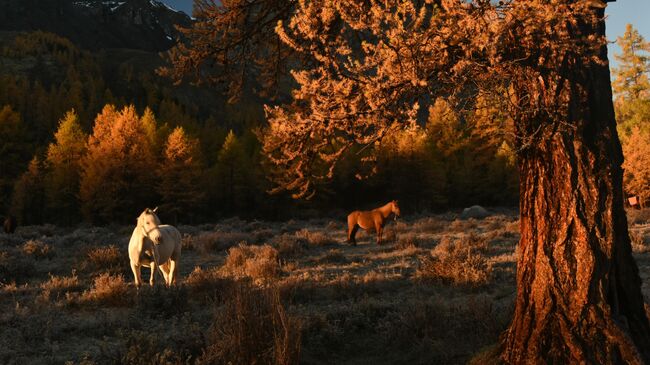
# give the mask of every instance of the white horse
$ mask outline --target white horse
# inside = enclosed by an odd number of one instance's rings
[[[141,270],[142,266],[151,268],[150,285],[154,286],[154,279],[156,268],[159,268],[164,278],[166,285],[170,286],[175,283],[178,270],[178,262],[180,258],[181,250],[181,237],[180,233],[174,226],[168,225],[161,225],[158,217],[155,213],[158,208],[152,209],[146,208],[137,219],[137,224],[134,230],[129,243],[129,253],[130,263],[135,279],[135,283],[138,288],[142,285]]]

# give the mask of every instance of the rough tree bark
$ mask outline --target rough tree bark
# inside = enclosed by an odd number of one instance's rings
[[[638,270],[632,254],[622,196],[622,151],[616,130],[608,66],[593,64],[575,75],[570,84],[571,92],[569,113],[572,127],[558,129],[547,138],[524,151],[519,159],[520,187],[521,238],[518,256],[517,291],[514,316],[509,328],[502,337],[502,360],[508,363],[650,363],[650,327],[646,315]],[[604,20],[595,32],[604,35]],[[606,50],[603,46],[600,58],[607,60]]]

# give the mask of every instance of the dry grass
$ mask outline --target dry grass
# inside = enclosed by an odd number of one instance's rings
[[[278,250],[269,245],[257,246],[253,246],[241,244],[237,246],[230,248],[225,263],[222,268],[223,272],[229,275],[236,277],[246,276],[251,278],[256,281],[267,281],[278,277],[281,270],[279,263],[279,257]]]
[[[217,307],[212,324],[208,333],[208,339],[206,348],[195,364],[266,364],[289,365],[300,363],[301,339],[301,325],[298,319],[288,314],[280,298],[280,292],[276,289],[259,289],[245,285],[236,285],[228,297],[232,298],[223,306]]]
[[[38,240],[29,240],[23,244],[21,249],[24,254],[32,257],[36,259],[41,259],[45,258],[50,259],[54,256],[54,252],[52,248],[49,244],[42,242]]]
[[[40,284],[42,292],[40,299],[46,301],[57,301],[66,297],[66,294],[81,290],[82,286],[76,273],[74,273],[70,276],[56,276],[50,275],[50,279]]]
[[[114,245],[110,245],[105,247],[91,248],[86,254],[86,263],[84,266],[94,271],[101,271],[108,270],[112,272],[123,272],[128,263],[128,255],[126,251],[122,252]]]
[[[457,239],[453,239],[446,237],[432,250],[429,256],[422,256],[420,266],[418,269],[418,276],[423,279],[432,280],[459,285],[477,286],[487,284],[491,278],[492,270],[492,265],[483,254],[487,249],[487,242],[485,239],[475,235],[467,235]]]
[[[109,273],[104,273],[94,278],[92,286],[90,290],[84,292],[81,297],[81,301],[98,305],[118,306],[127,305],[131,302],[130,299],[128,286],[122,275],[112,275]]]
[[[207,254],[217,251],[221,251],[226,250],[240,243],[251,243],[256,242],[252,234],[246,232],[232,231],[228,232],[222,231],[217,231],[215,232],[203,232],[193,238],[191,245],[202,253]]]
[[[199,267],[195,267],[194,269],[185,280],[184,283],[190,291],[190,294],[198,298],[201,298],[202,302],[213,301],[223,297],[225,289],[232,285],[232,280],[223,277],[219,269],[215,267],[207,269],[203,269]]]
[[[630,230],[630,236],[632,248],[633,252],[638,253],[643,253],[650,252],[650,243],[649,245],[645,238],[644,232],[637,230]]]
[[[302,229],[295,233],[296,237],[301,238],[307,241],[307,243],[311,246],[321,247],[335,245],[339,243],[323,232],[319,231],[311,231],[307,229]]]
[[[629,224],[637,225],[650,223],[650,208],[639,209],[629,208],[626,211],[628,221],[628,225]]]

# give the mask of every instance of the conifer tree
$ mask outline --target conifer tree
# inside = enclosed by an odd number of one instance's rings
[[[650,42],[647,42],[631,24],[627,24],[625,33],[621,36],[617,37],[617,41],[623,53],[614,55],[620,65],[613,70],[614,79],[612,85],[614,92],[619,96],[627,100],[639,99],[641,97],[649,98],[648,92],[650,91]]]
[[[35,156],[30,162],[27,169],[15,183],[11,211],[21,225],[39,224],[43,223],[44,211],[44,184],[43,180],[44,176],[41,160]]]
[[[25,165],[29,159],[29,147],[26,140],[26,132],[20,114],[14,111],[9,105],[5,105],[0,110],[0,209],[5,212],[9,207],[12,192],[15,179],[24,171]]]
[[[105,223],[114,221],[130,222],[143,207],[155,205],[156,201],[156,191],[155,180],[158,167],[141,120],[133,106],[127,106],[118,112],[113,105],[107,105],[97,117],[92,135],[88,138],[88,152],[81,162],[82,168],[80,191],[82,210],[86,218],[94,222]]]
[[[57,222],[71,224],[79,217],[79,197],[80,163],[86,151],[87,136],[82,129],[77,114],[73,108],[60,120],[58,129],[55,134],[55,141],[48,146],[46,161],[46,182],[45,189],[46,197],[47,215]]]
[[[166,212],[175,218],[174,221],[191,222],[195,218],[202,205],[204,194],[201,184],[202,172],[203,170],[198,139],[189,138],[182,127],[177,127],[169,136],[165,145],[164,156],[160,169],[159,192]]]
[[[242,145],[239,139],[232,130],[228,134],[219,152],[214,169],[216,180],[215,192],[217,193],[216,200],[220,202],[228,214],[233,214],[237,212],[242,203],[247,185],[247,177],[249,170],[248,162],[244,153]]]

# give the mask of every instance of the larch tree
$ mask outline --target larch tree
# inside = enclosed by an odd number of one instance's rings
[[[619,61],[619,66],[613,70],[614,79],[612,84],[616,99],[615,106],[619,132],[624,143],[635,127],[645,130],[650,130],[650,42],[646,41],[632,25],[628,24],[624,35],[616,39],[621,48],[622,53],[613,55]]]
[[[157,198],[155,181],[158,166],[145,130],[138,115],[133,106],[128,106],[119,111],[107,104],[96,118],[92,135],[88,138],[87,153],[81,161],[82,170],[80,186],[80,197],[84,216],[89,220],[100,223],[113,222],[131,222],[144,207],[153,205]]]
[[[621,36],[617,37],[617,42],[621,48],[622,53],[613,55],[619,63],[619,67],[613,69],[614,80],[612,84],[614,92],[625,99],[637,99],[650,90],[649,71],[650,73],[650,42],[647,42],[631,24],[627,24],[625,33]],[[650,95],[645,96],[650,98]]]
[[[198,140],[190,137],[186,134],[182,127],[177,127],[169,136],[165,145],[164,156],[160,169],[159,190],[163,203],[164,211],[174,217],[175,221],[191,222],[195,218],[204,198],[204,194],[201,183],[203,167]]]
[[[241,206],[248,183],[248,178],[249,166],[241,142],[232,130],[228,134],[219,152],[216,163],[214,167],[214,172],[216,187],[215,191],[218,192],[217,201],[223,206],[224,210],[232,214],[236,213]]]
[[[79,185],[81,168],[80,163],[86,151],[87,134],[82,130],[77,114],[73,108],[60,120],[58,129],[54,135],[55,141],[49,145],[45,162],[46,168],[45,187],[47,215],[60,223],[72,224],[79,215],[80,211],[79,202]]]
[[[43,223],[44,214],[44,176],[42,162],[36,155],[30,162],[27,169],[15,183],[14,191],[12,196],[11,211],[21,225],[39,224]]]
[[[264,151],[286,174],[277,180],[279,187],[293,192],[296,197],[311,197],[319,180],[331,178],[337,163],[355,145],[375,151],[386,137],[397,130],[409,128],[421,120],[429,102],[444,97],[461,108],[481,93],[508,93],[499,103],[513,121],[520,183],[520,218],[521,238],[518,251],[517,288],[514,316],[500,343],[500,358],[508,363],[650,363],[650,325],[645,313],[640,278],[632,254],[622,196],[622,152],[616,129],[606,48],[603,0],[538,0],[494,2],[486,0],[364,1],[322,0],[297,2],[275,27],[280,40],[306,61],[291,64],[296,87],[292,102],[266,108],[269,125],[265,132]],[[226,44],[233,39],[220,21],[229,8],[226,3],[201,24],[207,28],[188,48],[194,57],[184,59],[200,73],[204,63],[223,53],[206,51],[200,43]],[[245,34],[250,23],[229,23],[235,34]],[[183,72],[187,62],[174,69]]]

